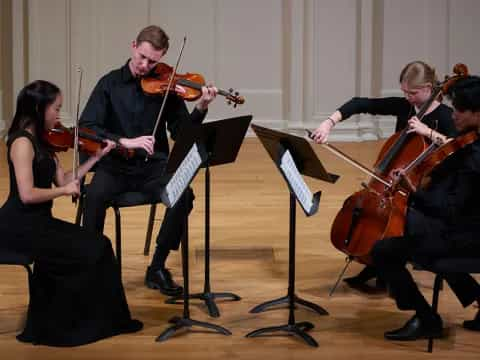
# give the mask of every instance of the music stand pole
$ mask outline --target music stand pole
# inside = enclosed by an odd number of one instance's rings
[[[171,209],[183,202],[183,206],[193,201],[191,192],[187,190],[193,179],[197,173],[201,165],[206,159],[207,155],[202,145],[195,142],[190,144],[180,152],[179,158],[183,159],[161,194],[162,201]],[[165,341],[178,331],[184,328],[190,328],[194,326],[206,328],[225,335],[231,335],[231,332],[225,328],[214,324],[190,319],[189,302],[189,248],[188,211],[185,211],[184,218],[184,234],[181,240],[182,254],[182,269],[184,282],[183,303],[183,317],[176,316],[169,320],[173,325],[168,328],[157,337],[155,341]],[[186,136],[191,135],[187,131]]]
[[[203,166],[205,167],[205,226],[204,267],[204,288],[202,293],[195,293],[190,295],[190,299],[199,299],[204,301],[207,308],[208,312],[211,317],[219,317],[220,313],[218,307],[215,302],[215,298],[225,298],[233,301],[237,301],[241,300],[241,297],[233,293],[227,292],[212,292],[210,282],[210,169],[207,158],[206,162]],[[176,304],[181,297],[182,296],[176,296],[166,300],[166,303],[172,304]]]
[[[317,347],[318,343],[305,332],[313,328],[313,324],[309,322],[302,322],[296,323],[294,314],[295,304],[299,304],[311,309],[321,315],[328,315],[327,311],[318,305],[300,298],[295,293],[295,259],[296,208],[297,199],[307,216],[312,216],[318,211],[321,191],[311,194],[301,175],[308,176],[328,182],[333,183],[338,179],[337,175],[328,173],[309,144],[304,138],[252,124],[251,126],[281,173],[289,188],[290,204],[289,229],[289,264],[288,291],[286,296],[263,303],[253,308],[250,312],[255,313],[261,312],[272,306],[287,303],[289,311],[289,319],[286,325],[263,328],[248,333],[246,337],[256,337],[267,333],[283,331],[300,337],[309,345]]]
[[[255,330],[247,334],[246,337],[257,337],[268,333],[284,331],[290,334],[300,336],[309,346],[318,347],[317,341],[305,332],[314,328],[313,323],[306,321],[296,323],[294,311],[296,302],[301,304],[314,310],[322,315],[326,315],[329,313],[319,306],[299,298],[295,294],[295,255],[296,241],[295,237],[296,227],[296,199],[294,194],[290,191],[289,242],[289,265],[288,288],[288,292],[287,296],[260,304],[249,312],[255,313],[260,312],[271,306],[288,302],[289,316],[287,325],[266,327]]]
[[[243,116],[243,117],[227,119],[200,125],[195,133],[207,151],[207,157],[205,161],[202,165],[205,169],[205,221],[204,268],[204,283],[203,292],[200,293],[190,294],[190,299],[199,299],[205,302],[208,312],[211,317],[220,317],[220,312],[214,300],[221,298],[233,301],[239,301],[242,297],[230,292],[212,292],[210,281],[210,173],[210,167],[217,165],[226,164],[234,161],[249,124],[251,120],[251,116]],[[169,298],[165,302],[169,304],[179,304],[183,296],[180,295]]]
[[[210,316],[215,317],[219,317],[220,315],[218,308],[215,302],[215,298],[225,298],[233,301],[237,301],[241,300],[241,297],[233,293],[227,292],[211,292],[210,279],[210,166],[209,168],[208,157],[204,166],[205,166],[205,245],[204,254],[205,258],[204,260],[205,264],[204,275],[204,288],[203,293],[194,294],[190,296],[205,301]]]
[[[188,245],[189,241],[188,230],[188,213],[185,220],[185,230],[181,245],[182,249],[182,269],[184,281],[183,304],[183,317],[175,316],[168,322],[173,324],[159,335],[155,340],[159,342],[164,341],[171,337],[175,333],[183,328],[189,328],[196,326],[213,330],[224,335],[231,335],[232,333],[225,328],[211,323],[198,321],[190,318],[189,301],[189,254]],[[185,201],[189,202],[188,196],[191,196],[187,190],[185,198]]]

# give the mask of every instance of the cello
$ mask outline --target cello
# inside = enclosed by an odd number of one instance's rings
[[[347,255],[347,264],[340,276],[341,279],[349,263],[354,260],[364,264],[371,264],[369,253],[374,244],[383,238],[403,235],[408,197],[408,191],[393,185],[395,181],[395,172],[400,169],[404,169],[422,154],[427,154],[434,151],[438,145],[435,142],[428,146],[423,136],[416,134],[409,134],[405,128],[391,136],[386,142],[382,148],[372,171],[360,164],[329,144],[322,145],[326,148],[369,174],[372,178],[367,184],[362,183],[364,188],[347,198],[335,218],[331,228],[331,241],[334,247]],[[445,93],[454,82],[467,76],[469,71],[464,64],[457,64],[452,71],[456,74],[447,78],[433,89],[431,96],[416,115],[420,122],[432,103],[440,94]],[[418,183],[423,176],[418,174],[413,181]]]

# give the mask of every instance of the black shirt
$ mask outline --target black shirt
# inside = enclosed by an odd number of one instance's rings
[[[344,104],[337,110],[341,112],[343,120],[355,114],[364,113],[368,113],[374,115],[394,115],[397,119],[395,129],[396,133],[406,127],[408,120],[416,114],[415,109],[405,98],[399,97],[373,98],[365,98],[355,97]],[[447,137],[452,137],[456,135],[456,131],[452,119],[452,109],[443,104],[441,104],[431,112],[423,117],[422,122],[431,128],[436,130]]]
[[[122,67],[112,71],[101,78],[95,87],[80,118],[80,126],[89,128],[95,131],[98,136],[117,141],[122,137],[131,138],[152,134],[163,99],[163,96],[150,96],[144,93],[140,84],[140,79],[134,77],[129,69],[128,62]],[[168,95],[166,104],[155,135],[155,142],[154,153],[149,159],[156,160],[167,160],[169,152],[169,146],[166,128],[170,132],[171,138],[175,140],[180,128],[187,123],[201,123],[204,119],[207,112],[202,112],[195,108],[190,115],[182,98],[172,93]],[[102,160],[99,165],[105,165],[116,169],[124,167],[136,166],[142,161],[128,160],[113,151]],[[146,153],[142,150],[137,150],[135,156],[137,160],[145,157]]]

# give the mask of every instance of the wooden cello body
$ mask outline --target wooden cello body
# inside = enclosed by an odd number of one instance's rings
[[[334,247],[362,263],[370,264],[369,253],[375,242],[385,237],[402,236],[405,223],[408,195],[405,191],[392,191],[391,187],[373,177],[368,184],[364,185],[364,189],[356,192],[347,198],[332,224],[331,233],[331,240]],[[405,136],[403,131],[390,136],[382,148],[375,164],[375,174],[389,183],[393,183],[393,170],[403,168],[420,155],[428,146],[423,137],[419,135],[413,135]],[[393,159],[389,160],[392,152],[402,135],[406,138],[403,142],[404,146],[400,147]]]

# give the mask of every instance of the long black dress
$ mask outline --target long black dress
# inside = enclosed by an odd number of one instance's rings
[[[35,155],[32,165],[35,186],[41,188],[51,188],[56,166],[53,157],[39,145],[30,133],[23,131],[10,137],[8,143],[8,160],[10,176],[10,193],[6,202],[0,210],[0,247],[12,249],[33,256],[34,263],[33,283],[25,330],[16,338],[21,341],[56,346],[72,346],[84,344],[121,333],[139,330],[141,323],[131,319],[116,261],[108,238],[88,232],[76,225],[54,218],[51,213],[52,201],[30,205],[22,203],[19,196],[14,169],[10,157],[10,146],[17,137],[27,137],[34,145]]]

